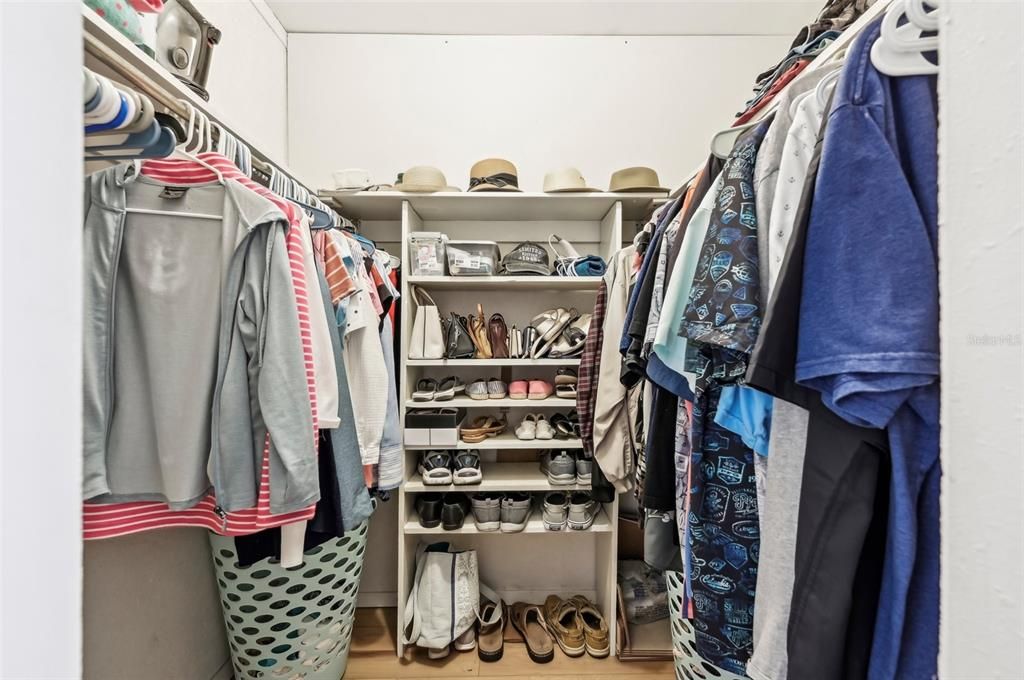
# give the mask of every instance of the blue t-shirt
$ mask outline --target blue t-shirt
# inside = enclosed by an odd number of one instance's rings
[[[937,673],[939,572],[939,355],[937,254],[937,138],[935,78],[930,76],[886,77],[873,67],[869,50],[879,34],[878,21],[851,47],[830,113],[807,234],[796,375],[799,382],[821,392],[824,404],[854,425],[888,429],[892,461],[887,547],[869,674],[871,680],[932,677]]]
[[[740,436],[745,445],[761,456],[768,456],[773,397],[748,385],[723,385],[718,407],[714,419],[716,424]]]

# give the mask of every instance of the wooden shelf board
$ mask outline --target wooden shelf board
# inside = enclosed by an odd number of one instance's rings
[[[463,525],[460,529],[449,531],[440,526],[432,528],[423,528],[415,518],[406,521],[404,525],[404,534],[447,535],[451,534],[468,535],[513,535],[525,533],[530,534],[547,534],[555,536],[563,535],[584,535],[592,533],[609,533],[613,530],[610,522],[602,507],[595,517],[594,523],[588,530],[572,530],[568,528],[557,531],[549,531],[544,527],[541,507],[534,507],[531,512],[531,516],[525,529],[521,532],[505,533],[498,531],[482,532],[476,529],[472,516],[467,517]]]
[[[591,486],[587,484],[552,485],[541,470],[539,462],[482,462],[481,467],[483,478],[480,484],[470,485],[425,485],[417,471],[405,482],[402,488],[405,493],[442,492],[460,491],[470,493],[485,491],[518,491],[533,492],[590,490]]]
[[[521,290],[532,291],[597,291],[603,277],[515,276],[411,276],[407,278],[410,285],[418,285],[426,289],[437,290],[454,290],[467,291],[486,290],[517,291]]]
[[[445,401],[416,401],[410,400],[406,401],[406,408],[438,408],[442,407],[461,408],[491,408],[508,407],[531,408],[574,408],[577,400],[570,398],[561,398],[552,396],[542,400],[516,399],[507,398],[499,399],[476,400],[468,397],[458,397]]]
[[[539,439],[529,440],[520,440],[512,433],[506,433],[490,438],[483,442],[473,444],[460,441],[455,448],[459,450],[529,450],[534,449],[538,450],[553,449],[582,449],[582,443],[580,439],[557,439],[543,440]],[[411,451],[434,450],[439,448],[435,446],[413,446],[405,445],[405,449]]]

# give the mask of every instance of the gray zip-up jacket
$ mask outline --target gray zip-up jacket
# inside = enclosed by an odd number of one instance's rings
[[[285,239],[287,221],[274,204],[234,181],[196,185],[179,194],[146,177],[137,177],[132,166],[119,166],[86,179],[84,243],[84,499],[100,502],[159,500],[176,509],[192,507],[213,487],[220,507],[229,512],[256,505],[266,433],[270,432],[270,497],[273,514],[300,509],[320,499],[314,435],[296,305]],[[128,213],[127,208],[157,213]]]

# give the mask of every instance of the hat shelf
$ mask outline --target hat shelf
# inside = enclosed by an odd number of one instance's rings
[[[475,379],[542,379],[553,383],[558,367],[578,367],[581,359],[407,359],[416,305],[401,305],[401,419],[412,408],[465,408],[469,419],[502,411],[508,419],[507,432],[476,444],[457,443],[456,450],[476,449],[481,452],[483,480],[479,485],[425,486],[416,469],[423,447],[406,447],[404,459],[406,481],[398,491],[398,621],[402,621],[415,570],[414,557],[418,543],[448,539],[456,548],[478,550],[481,578],[505,599],[543,602],[545,595],[581,593],[593,598],[609,624],[613,646],[616,640],[615,625],[618,498],[604,505],[595,525],[588,531],[546,532],[536,510],[525,532],[490,537],[477,531],[470,516],[460,531],[421,528],[415,512],[416,495],[427,492],[528,492],[540,495],[552,491],[587,491],[590,485],[553,486],[539,468],[536,452],[559,448],[580,454],[582,447],[580,440],[518,440],[512,431],[527,413],[564,413],[577,406],[574,398],[472,400],[464,395],[445,401],[413,402],[412,393],[418,379],[457,376],[467,385]],[[556,255],[548,244],[552,233],[569,242],[582,255],[597,255],[608,261],[623,243],[623,219],[640,220],[658,195],[591,193],[586,194],[468,193],[411,194],[371,192],[341,195],[335,199],[346,216],[390,224],[400,219],[403,271],[411,274],[413,268],[408,246],[410,236],[419,232],[441,232],[450,240],[495,241],[503,257],[523,241],[533,241],[546,249],[552,269]],[[465,316],[482,307],[485,318],[500,312],[508,327],[524,328],[536,316],[552,308],[574,308],[582,314],[592,312],[602,278],[533,275],[495,276],[405,276],[402,282],[404,300],[411,300],[410,287],[417,284],[430,292],[443,319],[453,311]],[[535,560],[541,553],[550,569],[536,570]],[[405,654],[399,633],[398,655]]]

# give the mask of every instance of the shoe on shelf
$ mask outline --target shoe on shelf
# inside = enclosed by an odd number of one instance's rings
[[[593,460],[580,455],[576,459],[576,483],[582,485],[591,485],[592,483]]]
[[[482,482],[482,473],[479,453],[475,450],[455,451],[453,458],[453,471],[452,476],[454,485],[465,485],[478,484]]]
[[[508,385],[509,396],[511,399],[520,400],[524,400],[528,398],[529,384],[527,380],[514,380]]]
[[[555,391],[556,396],[565,399],[577,399],[577,390],[575,384],[564,384],[562,385],[557,385]]]
[[[413,401],[421,401],[425,402],[434,400],[438,389],[438,383],[435,379],[425,378],[417,381],[415,390],[412,394]]]
[[[560,367],[557,371],[555,381],[556,386],[563,385],[576,385],[578,381],[578,374],[576,368],[566,367]]]
[[[536,439],[541,440],[550,440],[554,438],[555,432],[551,425],[542,413],[536,414]]]
[[[590,492],[580,491],[571,493],[568,516],[568,524],[570,529],[580,531],[589,529],[593,524],[600,505],[593,498]]]
[[[567,656],[575,658],[583,656],[586,652],[586,643],[584,631],[576,602],[564,600],[556,595],[550,595],[546,598],[543,608],[545,622],[550,635]]]
[[[474,524],[479,532],[490,532],[499,531],[501,524],[501,511],[502,493],[484,492],[472,495],[471,502]]]
[[[440,381],[436,387],[436,392],[433,398],[436,401],[448,401],[454,399],[457,394],[465,392],[466,386],[457,376],[449,376]]]
[[[470,503],[465,494],[451,492],[444,494],[442,502],[441,512],[442,528],[446,531],[454,531],[462,528],[465,518],[470,512]]]
[[[551,531],[562,531],[567,525],[569,502],[568,496],[564,492],[558,491],[545,494],[543,501],[542,518],[545,529]]]
[[[464,443],[480,443],[484,441],[488,438],[497,436],[505,431],[507,427],[507,423],[504,417],[500,420],[493,416],[480,416],[460,428],[460,436]]]
[[[500,522],[500,531],[507,533],[523,532],[529,520],[531,507],[531,496],[525,492],[509,492],[501,499]]]
[[[475,625],[471,625],[468,629],[461,634],[453,641],[452,646],[455,650],[461,652],[471,651],[477,648],[476,630]]]
[[[427,451],[422,454],[418,467],[418,471],[424,484],[429,486],[440,485],[450,485],[452,481],[452,461],[451,454],[447,451]]]
[[[552,386],[549,382],[542,380],[531,380],[529,383],[529,387],[528,398],[531,400],[542,400],[551,396],[555,392]]]
[[[554,413],[550,419],[550,424],[554,431],[554,437],[558,439],[569,439],[574,437],[574,426],[567,415],[560,413]]]
[[[527,414],[516,428],[515,433],[517,439],[527,441],[537,439],[537,426],[538,418],[537,414]]]
[[[508,386],[504,382],[494,378],[492,378],[487,381],[487,397],[490,399],[502,399],[508,397]]]
[[[592,317],[591,313],[585,313],[572,320],[563,331],[561,335],[553,345],[549,355],[556,358],[565,358],[582,354],[591,322]]]
[[[483,601],[479,617],[478,648],[478,655],[481,661],[488,662],[495,662],[501,659],[503,655],[504,632],[505,622],[505,606],[503,602],[494,603],[481,597]]]
[[[569,601],[575,604],[583,630],[587,653],[596,658],[606,658],[609,654],[610,650],[608,625],[604,617],[594,603],[580,595],[574,595]]]
[[[572,485],[576,483],[576,462],[572,455],[564,450],[551,450],[543,453],[541,459],[541,471],[545,474],[552,485],[561,486]]]
[[[466,388],[466,393],[469,398],[476,400],[484,400],[488,399],[488,382],[483,379],[478,379],[469,384]]]
[[[519,632],[526,644],[529,657],[536,663],[548,663],[554,658],[554,646],[548,633],[543,614],[540,606],[519,602],[511,606],[511,621],[514,628]]]
[[[442,494],[435,492],[417,494],[415,501],[415,506],[420,525],[425,528],[435,528],[441,524],[441,516]]]

